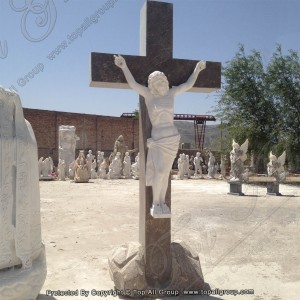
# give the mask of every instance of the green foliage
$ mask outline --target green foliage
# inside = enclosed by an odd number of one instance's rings
[[[223,68],[222,73],[224,80],[218,104],[215,110],[218,118],[222,119],[223,123],[221,126],[228,131],[228,140],[222,143],[230,147],[233,137],[239,144],[249,137],[249,151],[253,150],[255,154],[262,157],[266,156],[271,149],[278,155],[280,151],[287,150],[288,158],[299,156],[300,150],[300,64],[297,52],[290,50],[288,55],[283,55],[281,47],[278,45],[268,65],[264,66],[261,55],[258,51],[252,50],[250,54],[246,55],[244,48],[241,44],[239,49],[231,61],[227,62]],[[299,162],[293,161],[293,165],[299,166]]]

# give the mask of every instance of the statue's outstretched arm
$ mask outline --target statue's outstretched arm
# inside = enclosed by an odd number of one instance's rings
[[[196,81],[199,73],[206,68],[206,62],[204,61],[199,61],[196,66],[193,72],[189,78],[186,82],[178,86],[172,88],[172,90],[174,94],[174,96],[176,96],[187,91],[192,88]]]
[[[132,74],[127,66],[125,59],[122,56],[118,55],[114,55],[115,59],[115,64],[120,68],[121,68],[128,83],[131,88],[144,97],[146,97],[148,93],[148,89],[144,86],[136,82]]]

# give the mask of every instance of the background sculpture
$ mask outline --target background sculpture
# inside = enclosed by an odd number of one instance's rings
[[[59,127],[59,159],[64,160],[67,166],[69,166],[75,159],[76,142],[80,139],[79,138],[75,133],[76,129],[75,126],[62,125],[60,126]],[[68,177],[69,170],[70,169],[66,168],[66,174]]]
[[[247,158],[248,144],[248,138],[241,146],[233,140],[232,144],[233,148],[231,152],[230,152],[231,172],[231,177],[230,181],[242,181],[248,179],[244,177],[244,162]]]
[[[267,164],[267,168],[268,176],[273,177],[275,178],[277,182],[284,181],[285,179],[286,174],[285,173],[284,166],[286,158],[286,153],[285,151],[277,158],[271,151],[269,155],[269,159],[270,159],[269,163]]]

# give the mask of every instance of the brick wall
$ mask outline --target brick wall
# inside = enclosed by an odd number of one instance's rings
[[[37,140],[38,148],[38,157],[52,157],[56,166],[58,159],[58,129],[60,125],[72,125],[76,127],[76,134],[81,139],[77,142],[76,151],[76,156],[79,150],[84,149],[86,152],[91,149],[95,155],[97,150],[105,151],[105,156],[108,156],[113,149],[115,141],[121,133],[124,137],[126,146],[130,149],[138,148],[138,120],[127,118],[102,116],[86,114],[72,113],[32,109],[24,108],[24,116],[32,125]]]

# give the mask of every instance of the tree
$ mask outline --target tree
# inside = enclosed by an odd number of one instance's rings
[[[222,74],[224,78],[220,99],[216,108],[217,115],[223,122],[223,126],[228,132],[228,138],[232,141],[233,137],[239,144],[249,137],[249,151],[253,150],[258,154],[264,149],[268,149],[270,143],[277,142],[275,137],[272,125],[275,121],[276,117],[276,110],[272,101],[266,94],[265,81],[266,74],[264,68],[261,56],[258,51],[252,50],[250,55],[246,55],[243,45],[240,45],[239,49],[234,58],[223,67]]]
[[[278,145],[279,151],[287,150],[287,157],[292,168],[295,169],[299,169],[300,161],[300,81],[300,63],[298,53],[290,49],[288,55],[283,55],[281,46],[277,45],[276,51],[275,51],[267,68],[266,87],[273,103],[277,106],[278,122],[276,123],[278,139]]]

